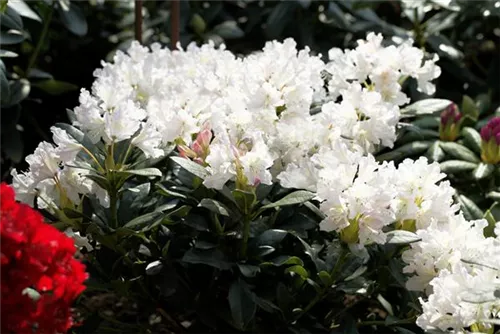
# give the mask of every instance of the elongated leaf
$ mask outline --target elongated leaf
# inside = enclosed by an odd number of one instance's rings
[[[468,220],[474,220],[483,218],[484,214],[480,208],[470,199],[467,197],[463,195],[459,195],[459,201],[461,205],[463,211],[464,217]]]
[[[422,239],[416,234],[408,231],[402,230],[395,230],[387,233],[387,244],[407,244],[419,241]]]
[[[487,199],[488,198],[492,199],[496,201],[500,201],[500,191],[492,191],[486,194]]]
[[[39,15],[34,11],[22,0],[9,0],[7,4],[8,6],[9,7],[13,9],[21,16],[35,20],[39,22],[41,22],[42,21]]]
[[[150,276],[159,274],[162,270],[163,268],[163,264],[161,263],[162,262],[158,260],[148,264],[145,270],[146,274]]]
[[[271,265],[275,266],[290,265],[304,265],[303,261],[299,258],[295,256],[287,256],[284,255],[276,257],[269,262],[265,262],[261,263],[261,266]]]
[[[226,21],[218,25],[213,28],[212,33],[213,33],[220,36],[221,37],[226,40],[242,38],[244,36],[244,32],[238,25],[236,21]]]
[[[474,170],[478,165],[479,164],[460,160],[449,160],[440,163],[440,168],[443,172],[448,174],[452,174],[470,171]]]
[[[246,277],[254,277],[260,272],[260,268],[259,266],[244,264],[237,264],[238,268],[239,268],[241,273]]]
[[[87,34],[88,27],[87,22],[83,13],[79,7],[75,3],[71,3],[68,9],[61,6],[58,7],[58,12],[60,16],[61,21],[66,28],[73,33],[78,36],[83,36]]]
[[[411,156],[415,155],[420,154],[429,149],[434,142],[432,141],[414,141],[416,142],[409,143],[389,152],[377,156],[377,161],[390,160],[394,160],[398,161]]]
[[[252,208],[253,208],[256,202],[256,197],[255,193],[251,192],[242,191],[242,190],[237,189],[232,192],[234,199],[241,211],[245,214],[252,212]]]
[[[68,92],[77,90],[78,86],[75,85],[67,82],[55,80],[53,79],[49,79],[47,80],[46,80],[34,83],[33,86],[38,88],[49,94],[54,95],[60,95]]]
[[[221,203],[217,201],[212,199],[205,198],[203,199],[202,199],[198,206],[206,208],[211,211],[218,214],[225,216],[230,216],[230,210],[225,206]]]
[[[445,153],[444,152],[440,146],[438,141],[435,141],[429,149],[426,154],[427,158],[432,162],[439,162],[445,157]]]
[[[163,216],[164,215],[160,212],[151,212],[135,218],[130,221],[123,226],[124,228],[137,229],[146,225]]]
[[[159,169],[155,168],[143,168],[145,169],[131,170],[120,171],[119,174],[130,175],[144,176],[151,177],[161,177],[162,173]]]
[[[308,191],[300,190],[292,193],[273,203],[266,205],[262,207],[264,209],[284,206],[297,204],[301,204],[310,200],[315,197],[315,194]]]
[[[479,132],[474,129],[475,128],[468,127],[464,127],[462,130],[462,135],[466,146],[476,153],[479,154],[481,153],[481,138]]]
[[[401,109],[401,114],[405,116],[413,116],[425,114],[430,114],[438,112],[443,110],[450,105],[452,101],[444,99],[423,99],[425,100],[418,101],[412,104]]]
[[[284,272],[287,273],[294,273],[299,275],[304,279],[309,277],[309,275],[307,271],[303,266],[299,265],[296,265],[286,268]]]
[[[23,32],[11,29],[7,32],[0,32],[0,41],[2,45],[10,45],[17,44],[21,42],[25,39]]]
[[[254,300],[253,295],[250,290],[248,286],[243,281],[239,280],[233,283],[230,288],[228,298],[232,316],[235,323],[240,329],[244,329],[253,318],[255,314],[256,310],[256,304]]]
[[[495,169],[494,165],[490,164],[482,163],[482,162],[477,165],[473,172],[473,177],[477,180],[478,180],[489,177],[493,173]]]
[[[25,79],[19,79],[21,80],[10,81],[9,84],[10,97],[7,99],[2,99],[2,103],[4,103],[4,106],[7,107],[15,105],[19,103],[26,98],[27,98],[30,92],[31,88],[30,82]]]
[[[257,239],[257,245],[260,246],[266,245],[275,247],[274,246],[278,244],[285,238],[288,233],[286,231],[277,229],[270,229],[272,230],[267,230],[262,233]]]
[[[9,6],[7,6],[5,13],[0,14],[0,21],[1,25],[14,30],[22,31],[23,29],[23,24],[21,16],[17,13],[18,12]]]
[[[294,1],[284,1],[275,6],[274,7],[266,22],[265,35],[270,39],[274,39],[280,36],[282,32],[285,27],[293,18],[293,12],[297,6],[297,3]]]
[[[454,142],[440,142],[440,145],[443,150],[448,154],[460,160],[472,162],[476,162],[476,163],[480,161],[479,159],[471,150],[464,146]]]
[[[225,256],[221,251],[216,249],[205,250],[189,249],[184,255],[182,259],[183,262],[193,264],[202,264],[217,268],[223,270],[227,270],[231,268],[231,264],[227,260]]]
[[[172,160],[181,167],[192,174],[202,179],[204,179],[208,174],[208,173],[205,168],[198,164],[188,159],[181,157],[171,157]]]
[[[423,129],[436,129],[440,126],[440,121],[439,117],[428,116],[424,116],[413,121],[411,124]]]
[[[479,116],[479,110],[475,103],[473,99],[466,95],[464,95],[462,101],[461,110],[462,114],[470,116],[473,120],[477,121],[477,120]]]

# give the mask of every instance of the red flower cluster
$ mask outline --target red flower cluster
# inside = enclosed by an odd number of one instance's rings
[[[68,237],[49,224],[44,223],[43,218],[38,212],[26,205],[17,203],[14,197],[14,191],[7,185],[2,182],[0,190],[1,286],[1,333],[65,333],[73,324],[71,305],[81,292],[85,289],[84,282],[87,278],[84,265],[75,259],[74,255],[76,250],[72,239]]]

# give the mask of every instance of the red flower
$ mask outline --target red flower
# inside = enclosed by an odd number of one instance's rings
[[[0,190],[1,282],[1,333],[65,333],[73,324],[71,305],[78,296],[85,288],[84,282],[87,278],[84,265],[74,258],[75,250],[73,240],[50,225],[45,223],[40,213],[25,204],[20,204],[15,201],[14,190],[2,182]]]

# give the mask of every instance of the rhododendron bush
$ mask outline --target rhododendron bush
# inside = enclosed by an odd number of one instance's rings
[[[294,40],[268,42],[261,51],[242,58],[210,43],[171,51],[154,44],[149,48],[133,43],[126,53],[117,52],[112,63],[103,63],[90,92],[82,88],[79,106],[69,112],[72,124],[56,124],[52,129],[54,143],[42,142],[27,159],[29,170],[11,172],[17,199],[43,211],[46,217],[73,238],[85,256],[90,275],[84,299],[98,297],[101,290],[110,292],[136,311],[91,310],[82,302],[84,330],[102,332],[111,327],[124,331],[224,332],[229,331],[278,332],[393,332],[406,333],[428,331],[493,333],[500,316],[500,225],[493,219],[468,220],[455,199],[455,191],[438,164],[424,157],[383,162],[396,142],[407,117],[444,110],[443,127],[447,139],[456,136],[450,126],[460,120],[446,100],[430,99],[411,104],[401,87],[406,80],[414,80],[420,93],[434,94],[433,80],[439,76],[438,58],[412,46],[413,40],[391,45],[372,32],[352,50],[331,49],[326,60],[307,49],[297,50]],[[499,124],[494,118],[482,132],[484,167],[498,175]],[[499,181],[490,177],[490,187]]]

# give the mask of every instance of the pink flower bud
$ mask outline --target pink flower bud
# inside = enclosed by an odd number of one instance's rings
[[[500,163],[500,117],[494,117],[484,126],[481,129],[480,133],[482,141],[481,144],[481,157],[484,162],[491,164],[496,164]]]
[[[206,148],[208,147],[212,138],[212,133],[210,129],[205,129],[198,133],[196,140],[196,142],[200,144],[202,146],[200,147]]]
[[[177,148],[181,157],[188,158],[196,158],[197,156],[195,152],[185,145],[178,145]]]

